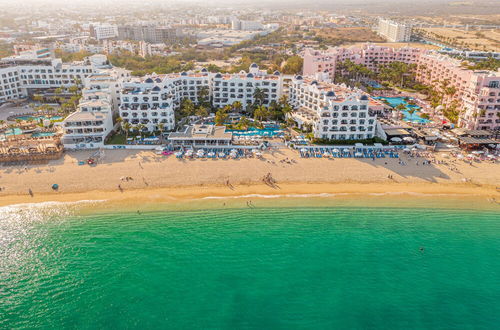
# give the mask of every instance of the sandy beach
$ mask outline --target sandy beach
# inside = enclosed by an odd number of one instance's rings
[[[172,156],[168,157],[157,155],[149,151],[108,150],[102,162],[94,166],[78,165],[78,161],[90,157],[91,151],[69,152],[62,159],[41,165],[0,167],[0,205],[53,201],[108,200],[129,203],[140,201],[162,201],[254,195],[347,194],[360,194],[413,193],[431,195],[449,195],[477,197],[493,201],[500,200],[500,192],[496,189],[500,184],[499,165],[487,162],[469,164],[464,162],[436,157],[447,164],[422,165],[423,158],[409,158],[404,155],[400,158],[407,164],[402,166],[396,159],[303,159],[293,150],[281,149],[266,153],[263,159],[217,160],[179,160]],[[275,187],[268,186],[262,179],[269,173],[277,183]],[[59,191],[53,191],[51,187],[56,182],[59,186]],[[30,188],[34,196],[29,195]]]

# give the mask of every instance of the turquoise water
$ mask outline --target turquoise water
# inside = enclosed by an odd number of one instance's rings
[[[419,123],[427,123],[431,121],[420,117],[420,110],[419,112],[420,107],[416,105],[408,104],[404,97],[376,97],[374,98],[385,100],[389,103],[391,107],[395,108],[399,105],[402,104],[406,106],[406,109],[401,111],[403,115],[403,120],[410,122]],[[412,115],[406,110],[410,109],[414,109],[416,110]]]
[[[12,135],[18,135],[23,134],[23,130],[19,128],[11,128],[5,132],[5,135],[9,136]],[[56,133],[52,132],[38,132],[36,133],[31,133],[32,137],[37,137],[52,136]]]
[[[24,120],[26,121],[31,120],[39,121],[38,120],[42,119],[55,120],[60,120],[64,118],[61,116],[50,116],[52,117],[44,116],[20,116],[15,118],[19,119]]]
[[[52,136],[56,133],[52,132],[36,132],[38,133],[34,133],[33,132],[32,137],[41,137]]]
[[[5,135],[9,136],[12,135],[18,135],[23,134],[23,133],[22,129],[15,127],[16,128],[11,128],[6,131],[5,130]]]
[[[282,130],[278,128],[269,128],[259,129],[251,127],[247,130],[241,131],[243,130],[228,130],[226,131],[231,132],[236,136],[269,136],[267,137],[283,136],[283,130]]]
[[[252,329],[492,329],[500,325],[500,228],[498,212],[422,209],[297,207],[293,208],[258,208],[79,215],[50,206],[44,212],[28,207],[3,209],[0,229],[0,328],[95,328]]]

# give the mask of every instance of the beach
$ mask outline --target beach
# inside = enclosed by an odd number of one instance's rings
[[[265,153],[263,159],[252,158],[235,160],[180,159],[158,155],[150,151],[107,150],[103,159],[96,166],[78,165],[79,161],[87,159],[92,153],[88,151],[69,152],[61,159],[45,165],[12,166],[0,168],[0,205],[52,201],[111,200],[127,202],[136,201],[166,201],[215,197],[226,197],[252,195],[346,194],[415,193],[433,195],[445,194],[482,197],[486,199],[499,199],[500,173],[498,165],[490,162],[470,163],[435,157],[446,164],[422,165],[422,158],[409,158],[405,155],[401,155],[402,166],[399,159],[386,158],[382,159],[301,159],[296,151],[285,149],[274,149]],[[273,187],[262,181],[269,174],[278,183]],[[51,188],[53,184],[60,186],[57,192]]]

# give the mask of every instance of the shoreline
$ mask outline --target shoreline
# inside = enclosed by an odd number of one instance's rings
[[[246,205],[244,198],[275,199],[314,197],[326,200],[338,200],[364,201],[389,196],[399,196],[385,199],[395,200],[430,199],[442,196],[457,199],[500,201],[500,173],[498,164],[487,162],[470,164],[444,158],[439,154],[435,155],[438,162],[428,165],[421,165],[425,158],[402,155],[399,160],[390,158],[373,160],[352,158],[340,159],[314,159],[302,158],[294,151],[287,149],[276,149],[266,153],[262,159],[253,158],[233,160],[182,160],[157,155],[150,151],[107,151],[104,160],[95,166],[78,165],[79,161],[89,158],[89,152],[68,152],[63,159],[45,165],[15,166],[0,168],[0,206],[28,203],[59,202],[73,202],[85,200],[106,200],[108,205],[115,204],[129,209],[129,205],[152,204],[216,204],[217,199],[233,200],[232,204]],[[271,187],[263,182],[270,176],[276,187]],[[52,189],[52,184],[59,184],[58,192]]]
[[[0,196],[0,207],[53,202],[91,204],[93,209],[117,208],[125,210],[169,208],[192,209],[220,206],[236,207],[245,206],[248,200],[259,200],[259,206],[273,206],[279,199],[281,204],[287,204],[286,201],[293,201],[292,205],[313,204],[359,205],[401,207],[407,206],[436,207],[452,207],[468,209],[500,209],[500,193],[494,186],[469,184],[437,183],[359,183],[352,182],[335,183],[281,183],[277,189],[263,184],[253,184],[235,185],[232,189],[222,185],[193,185],[127,189],[123,191],[95,190],[83,192],[70,192],[38,193],[33,196],[16,194]]]

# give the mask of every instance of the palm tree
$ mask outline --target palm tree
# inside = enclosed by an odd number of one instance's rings
[[[258,88],[256,88],[254,92],[254,97],[255,103],[259,104],[257,105],[262,105],[263,101],[264,102],[266,95],[262,89]]]
[[[224,124],[228,117],[227,112],[224,108],[217,110],[214,120],[215,122],[215,124],[220,126]]]
[[[132,127],[132,126],[129,122],[125,121],[126,122],[122,122],[122,128],[125,132],[126,138],[128,138],[129,132]]]
[[[264,106],[260,105],[262,106],[257,107],[254,112],[254,117],[256,120],[263,121],[263,120],[268,118],[269,114],[269,113],[268,109]]]
[[[237,112],[240,112],[243,107],[241,102],[237,101],[235,101],[232,105],[232,109]]]
[[[198,102],[203,105],[206,105],[209,100],[209,91],[208,87],[204,86],[200,88],[198,92]]]
[[[116,123],[119,124],[121,124],[123,122],[123,118],[119,116],[116,118]],[[121,125],[120,126],[121,128]]]
[[[195,114],[200,117],[207,117],[208,115],[208,111],[203,105],[199,105],[201,106],[197,107],[196,112]]]
[[[160,135],[163,131],[165,126],[163,123],[159,123],[157,126],[159,131],[160,131]]]
[[[145,127],[145,125],[141,123],[140,123],[136,125],[137,130],[138,130],[141,137],[142,139],[143,130]]]

